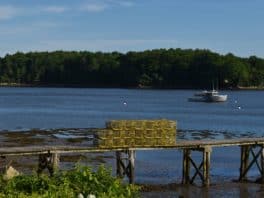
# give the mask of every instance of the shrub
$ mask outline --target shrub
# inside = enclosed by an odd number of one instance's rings
[[[80,192],[86,197],[90,194],[94,194],[97,198],[116,198],[114,197],[123,198],[134,198],[139,197],[138,190],[137,186],[127,184],[123,184],[120,179],[114,178],[111,174],[111,170],[101,166],[96,171],[92,171],[92,167],[80,166],[78,164],[74,170],[56,173],[53,177],[49,177],[46,175],[36,176],[38,175],[23,175],[15,177],[12,180],[4,181],[1,176],[0,183],[0,198],[4,197],[7,198],[14,198],[12,197],[21,198],[27,197],[36,198],[57,198],[59,197],[76,198]]]

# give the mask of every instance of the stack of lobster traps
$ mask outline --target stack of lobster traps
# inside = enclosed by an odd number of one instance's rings
[[[167,146],[175,145],[176,141],[176,121],[166,120],[165,118],[160,120],[113,120],[106,122],[106,128],[98,130],[95,136],[95,144],[100,148],[121,148],[144,147]]]

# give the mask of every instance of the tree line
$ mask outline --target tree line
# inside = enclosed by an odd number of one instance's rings
[[[0,59],[0,84],[9,84],[13,83],[17,84],[42,85],[76,86],[95,87],[142,87],[165,88],[212,88],[212,81],[220,88],[236,88],[240,86],[249,86],[264,87],[264,59],[253,56],[246,58],[237,57],[230,53],[225,55],[221,55],[207,50],[195,49],[197,50],[187,49],[158,49],[139,52],[129,52],[125,53],[113,52],[105,53],[101,52],[77,51],[32,52],[26,53],[18,52],[12,55],[7,55]]]

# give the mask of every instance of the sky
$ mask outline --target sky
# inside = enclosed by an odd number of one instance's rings
[[[49,51],[62,50],[69,51],[73,50],[80,51],[99,51],[108,52],[117,51],[125,53],[129,51],[140,51],[152,49],[166,48],[199,49],[207,49],[222,54],[232,53],[237,56],[246,57],[253,55],[264,58],[264,0],[0,0],[0,56],[2,57],[8,54],[13,54],[18,51],[22,52],[37,51]]]

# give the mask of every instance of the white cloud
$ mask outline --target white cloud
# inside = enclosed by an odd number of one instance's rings
[[[82,6],[81,9],[81,10],[91,12],[99,12],[103,11],[108,8],[108,5],[104,3],[89,3],[87,4]]]
[[[9,23],[8,25],[4,25],[0,26],[0,44],[1,42],[1,37],[5,38],[2,40],[7,40],[11,38],[11,39],[21,37],[19,38],[34,34],[37,35],[43,32],[44,31],[49,31],[53,29],[63,28],[64,26],[64,24],[63,23],[44,21],[39,21],[32,23],[28,23],[31,25],[16,25]]]
[[[116,7],[130,7],[134,5],[134,3],[129,1],[113,0],[90,1],[92,0],[88,1],[87,0],[86,4],[82,5],[80,9],[81,10],[91,12],[100,12],[105,10],[109,8]]]
[[[40,14],[38,13],[45,11],[43,12],[56,13],[61,13],[65,12],[70,9],[69,8],[65,6],[49,6],[43,7],[45,6],[39,7],[17,7],[10,5],[0,5],[0,21],[2,20],[6,20],[14,18],[20,16],[36,16]]]
[[[0,6],[0,20],[5,20],[13,18],[17,13],[17,9],[11,6]]]
[[[68,8],[63,6],[50,6],[43,9],[43,10],[48,12],[55,13],[62,13],[68,10]]]
[[[134,3],[129,1],[117,1],[115,2],[121,6],[128,7],[134,6]]]
[[[134,5],[134,3],[130,2],[121,2],[121,5],[128,7],[130,7]]]
[[[179,42],[177,40],[169,39],[105,39],[89,40],[91,39],[85,40],[72,40],[68,39],[70,40],[49,40],[41,41],[41,44],[38,45],[42,47],[37,49],[40,50],[46,50],[50,51],[57,50],[74,50],[81,51],[79,50],[100,51],[118,51],[123,52],[136,50],[137,51],[146,49],[167,48],[173,48],[177,47]]]
[[[66,5],[53,5],[27,7],[17,7],[10,5],[0,5],[0,20],[6,20],[19,16],[23,16],[28,15],[37,16],[40,12],[57,13],[63,13],[70,10],[76,12],[80,11],[95,12],[100,12],[105,11],[105,10],[110,8],[125,7],[130,7],[134,6],[134,3],[130,1],[126,0],[88,0],[83,4],[74,6],[71,8],[65,4]]]
[[[20,40],[16,42],[11,42],[13,43],[8,42],[8,44],[0,45],[0,56],[4,56],[7,53],[12,54],[18,51],[26,52],[33,51],[51,51],[62,50],[69,51],[73,50],[80,51],[84,50],[91,51],[103,51],[107,52],[114,51],[124,52],[131,51],[140,51],[149,49],[166,48],[174,48],[178,47],[179,41],[171,39],[102,39],[92,40],[88,39],[84,40],[74,39],[64,39],[56,40],[50,39],[52,40],[35,40],[29,43],[24,40]]]

